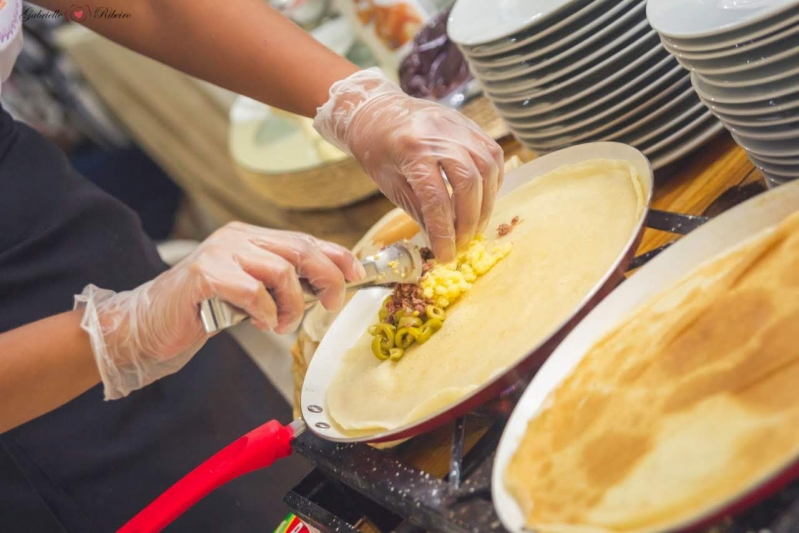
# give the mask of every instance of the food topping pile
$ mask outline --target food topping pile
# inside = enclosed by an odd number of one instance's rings
[[[446,317],[445,309],[451,305],[464,293],[471,289],[473,283],[509,254],[512,246],[511,242],[489,247],[482,236],[476,236],[466,249],[458,254],[453,262],[440,264],[435,262],[429,250],[423,249],[422,255],[425,260],[422,279],[419,285],[399,284],[385,300],[379,314],[379,322],[368,329],[373,338],[371,346],[373,354],[379,359],[398,361],[414,343],[422,344],[441,328]]]

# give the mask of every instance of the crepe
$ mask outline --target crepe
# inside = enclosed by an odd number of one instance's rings
[[[796,458],[799,449],[799,211],[775,228],[703,265],[634,313],[595,345],[566,380],[549,396],[543,410],[530,421],[524,438],[507,467],[506,484],[526,514],[528,526],[538,531],[668,531],[741,493]]]
[[[645,203],[640,178],[630,163],[613,160],[593,160],[560,169],[531,181],[498,201],[486,235],[486,241],[513,242],[511,253],[473,284],[472,289],[448,309],[445,326],[424,344],[411,347],[399,362],[379,361],[370,351],[371,336],[365,333],[345,355],[327,394],[328,413],[345,430],[390,430],[419,419],[458,400],[525,355],[569,316],[615,261],[633,234]],[[496,229],[500,223],[508,223],[516,215],[522,220],[507,237],[499,238]]]

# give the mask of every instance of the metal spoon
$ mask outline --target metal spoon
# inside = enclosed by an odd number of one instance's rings
[[[423,261],[418,247],[407,242],[391,245],[361,262],[367,274],[362,280],[344,285],[348,292],[364,288],[378,286],[389,286],[401,283],[417,284],[421,278]],[[247,314],[242,310],[218,298],[215,297],[202,302],[200,306],[200,317],[206,332],[211,334],[233,326],[248,318]],[[319,299],[318,295],[306,280],[302,279],[303,295],[307,309],[314,305]]]

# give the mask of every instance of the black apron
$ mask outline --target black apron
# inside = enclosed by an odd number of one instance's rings
[[[201,461],[246,432],[274,417],[288,423],[291,409],[254,364],[230,337],[222,333],[210,341],[184,369],[120,400],[105,402],[99,385],[60,408],[0,436],[0,529],[3,533],[64,531],[80,533],[113,531]],[[132,289],[166,269],[133,212],[77,174],[58,148],[0,109],[0,333],[72,308],[73,297],[89,283],[117,291]],[[271,531],[285,512],[280,500],[307,468],[295,459],[282,461],[270,469],[233,481],[198,504],[166,531]]]

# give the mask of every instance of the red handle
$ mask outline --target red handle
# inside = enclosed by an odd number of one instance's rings
[[[269,466],[276,460],[291,455],[291,442],[294,437],[294,430],[289,426],[282,426],[278,421],[273,420],[244,435],[214,455],[177,482],[123,526],[118,533],[144,533],[159,532],[201,499],[217,488],[234,479],[252,471]]]

